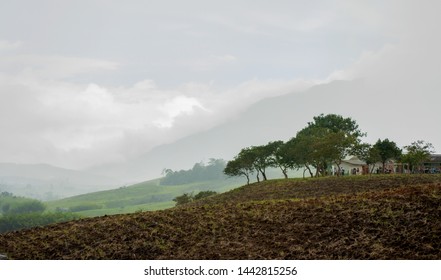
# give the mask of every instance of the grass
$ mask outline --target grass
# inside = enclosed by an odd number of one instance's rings
[[[159,179],[157,179],[129,186],[116,189],[85,194],[59,200],[46,202],[49,211],[55,211],[56,209],[75,210],[73,212],[88,217],[117,214],[130,213],[140,210],[147,211],[159,210],[169,208],[176,204],[172,201],[175,197],[187,192],[191,192],[198,193],[199,191],[210,190],[218,192],[224,192],[240,186],[238,179],[229,179],[194,183],[190,184],[167,186],[160,185]]]
[[[129,206],[125,207],[115,208],[108,208],[89,210],[80,211],[74,212],[84,217],[92,217],[108,215],[123,214],[130,213],[134,213],[140,211],[154,211],[166,209],[175,206],[175,202],[171,201],[164,201],[166,202],[149,203]]]

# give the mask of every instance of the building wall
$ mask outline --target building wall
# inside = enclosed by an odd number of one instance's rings
[[[341,162],[343,163],[340,166],[340,168],[344,170],[344,175],[363,175],[365,172],[366,174],[366,169],[363,167],[366,165],[357,165],[345,162]],[[353,174],[352,170],[355,168],[356,171],[358,168],[358,172],[355,172],[355,174]],[[338,169],[337,166],[333,166],[333,170],[337,170]]]

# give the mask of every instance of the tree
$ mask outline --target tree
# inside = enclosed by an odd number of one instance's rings
[[[258,174],[262,174],[263,180],[266,181],[267,180],[266,169],[269,167],[275,167],[276,165],[274,155],[277,149],[281,142],[275,141],[277,142],[270,142],[266,145],[257,146],[253,146],[249,148],[250,157],[254,158],[253,165]]]
[[[313,161],[312,148],[309,144],[308,136],[300,135],[297,132],[297,136],[290,139],[286,144],[287,157],[286,161],[287,161],[291,168],[299,168],[304,167],[303,178],[305,173],[307,170],[312,178],[314,175],[310,167],[314,165]]]
[[[339,171],[342,160],[349,155],[353,154],[360,144],[360,138],[366,134],[360,131],[356,122],[350,118],[343,118],[342,116],[333,114],[325,115],[322,114],[313,118],[314,122],[309,122],[307,127],[298,132],[296,136],[297,151],[301,153],[300,161],[309,171],[312,176],[312,173],[308,166],[313,166],[316,170],[316,176],[327,174],[327,170],[331,164],[336,164]]]
[[[247,168],[250,168],[250,174],[254,174],[254,170],[256,172],[256,176],[257,182],[260,182],[260,178],[259,176],[261,172],[261,168],[259,168],[261,164],[264,164],[257,158],[260,156],[261,152],[261,148],[260,148],[256,146],[251,146],[253,147],[247,147],[242,149],[238,156],[243,165]]]
[[[240,152],[233,160],[227,162],[227,164],[224,170],[224,174],[225,174],[232,177],[239,176],[245,176],[247,180],[247,184],[249,184],[250,180],[250,175],[253,174],[254,168],[254,158],[252,154],[250,152],[248,148],[243,148]]]
[[[336,131],[338,132],[331,131],[326,134],[322,140],[322,146],[321,151],[324,157],[323,161],[325,165],[322,167],[325,172],[328,162],[333,163],[337,166],[337,175],[340,176],[341,164],[343,159],[352,154],[354,154],[354,150],[355,150],[358,143],[357,139],[352,135],[347,135],[342,131]]]
[[[43,212],[46,209],[46,205],[40,201],[39,200],[31,199],[15,198],[15,199],[2,205],[1,210],[4,214],[19,214],[36,212],[39,213]]]
[[[313,117],[314,122],[308,122],[308,126],[313,127],[319,127],[326,128],[334,132],[342,132],[346,135],[350,135],[356,138],[360,138],[361,137],[366,136],[366,133],[360,131],[358,125],[355,120],[353,120],[350,118],[345,118],[340,115],[332,114],[325,115],[321,114],[321,115]]]
[[[398,148],[395,142],[391,141],[387,138],[383,140],[378,139],[376,143],[375,143],[373,147],[377,150],[382,163],[382,171],[384,174],[385,170],[385,165],[388,160],[395,159],[399,159],[402,153],[401,149]]]
[[[373,173],[376,163],[381,162],[381,157],[379,151],[376,147],[371,145],[371,144],[364,143],[360,145],[355,153],[361,160],[365,161],[368,166],[371,166],[371,170],[370,168],[369,173]]]
[[[186,204],[193,201],[194,199],[193,193],[184,193],[183,195],[175,197],[173,200],[175,203],[176,201],[176,206]]]
[[[174,171],[170,169],[163,169],[162,174],[166,176],[160,180],[160,185],[177,185],[203,181],[222,179],[224,173],[222,172],[225,167],[225,161],[221,159],[216,159],[210,158],[208,165],[207,165],[202,162],[194,164],[192,169],[186,170]]]
[[[205,174],[206,172],[208,178],[213,179],[221,179],[225,178],[223,172],[223,171],[226,166],[226,164],[225,160],[221,159],[210,158],[206,167],[205,168]]]
[[[401,161],[409,164],[414,173],[416,168],[421,171],[422,169],[422,164],[430,158],[430,154],[434,152],[434,148],[432,144],[422,140],[418,140],[408,145],[403,148],[408,152],[403,155]]]
[[[287,173],[289,168],[294,168],[294,162],[291,157],[290,152],[290,148],[289,144],[285,143],[282,141],[277,141],[273,142],[269,142],[274,146],[272,157],[273,167],[278,167],[282,172],[286,180],[288,178],[288,174]]]
[[[334,157],[333,152],[331,149],[333,147],[328,145],[326,139],[331,132],[328,129],[316,126],[312,126],[310,125],[298,132],[296,136],[299,145],[296,150],[302,149],[304,154],[305,166],[312,165],[315,169],[315,176],[318,177],[321,173],[323,176],[328,164]]]

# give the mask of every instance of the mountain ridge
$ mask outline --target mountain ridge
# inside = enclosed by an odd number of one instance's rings
[[[194,163],[214,158],[222,158],[229,161],[244,147],[265,144],[270,141],[281,140],[286,141],[292,137],[316,115],[323,113],[343,113],[348,112],[343,103],[338,102],[337,106],[330,112],[327,105],[334,100],[340,98],[346,100],[353,88],[363,81],[356,81],[335,81],[325,84],[320,84],[301,92],[295,92],[277,96],[258,101],[242,113],[217,126],[182,138],[172,143],[158,146],[140,156],[122,164],[108,164],[88,169],[94,173],[106,175],[116,174],[122,178],[132,178],[133,182],[147,180],[159,177],[164,168],[177,169],[189,169]]]
[[[14,195],[25,196],[45,200],[60,198],[82,193],[98,190],[108,189],[117,186],[118,182],[114,179],[103,175],[94,174],[88,171],[83,171],[61,168],[44,163],[32,164],[6,163],[0,163],[0,191],[12,192]]]

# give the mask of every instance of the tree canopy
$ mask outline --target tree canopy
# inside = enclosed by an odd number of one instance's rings
[[[224,173],[229,176],[245,176],[247,180],[247,184],[249,184],[250,180],[250,176],[254,173],[254,156],[250,149],[251,148],[243,148],[236,157],[232,160],[228,162],[224,170]]]
[[[360,131],[356,122],[350,118],[344,118],[341,116],[333,114],[325,115],[321,114],[320,116],[314,117],[314,121],[308,123],[308,126],[298,132],[296,136],[298,147],[303,150],[301,160],[299,164],[307,166],[310,165],[316,169],[316,176],[320,175],[325,175],[329,165],[335,164],[339,171],[342,160],[350,154],[354,154],[361,142],[360,138],[366,134]]]
[[[217,159],[211,158],[207,164],[202,163],[198,163],[194,164],[193,168],[189,170],[174,171],[170,169],[164,169],[165,177],[161,180],[160,185],[178,185],[201,181],[206,181],[220,179],[224,177],[223,172],[226,166],[225,160],[221,159]]]
[[[376,143],[375,142],[374,147],[378,152],[378,154],[381,160],[382,166],[382,171],[384,174],[385,170],[385,165],[388,160],[395,159],[399,159],[402,154],[402,150],[399,148],[395,142],[391,141],[387,138],[383,140],[378,139]]]
[[[285,178],[288,178],[288,169],[295,169],[304,168],[304,175],[307,170],[310,176],[324,176],[329,174],[331,166],[337,167],[336,175],[340,175],[340,168],[344,159],[350,156],[357,156],[371,167],[370,174],[377,163],[381,163],[384,173],[386,163],[390,160],[403,160],[415,167],[422,164],[433,151],[433,145],[420,140],[404,147],[408,153],[404,155],[396,143],[387,138],[383,140],[379,139],[374,145],[361,142],[366,133],[361,131],[356,121],[336,114],[321,115],[313,117],[313,121],[308,122],[307,126],[297,132],[295,136],[285,142],[280,140],[271,142],[265,145],[247,147],[242,149],[236,157],[227,163],[223,173],[230,176],[245,176],[249,185],[251,175],[256,174],[257,182],[262,174],[263,180],[267,180],[266,170],[270,167],[280,168]]]
[[[422,167],[422,163],[430,158],[430,154],[434,152],[433,144],[421,140],[417,140],[409,145],[403,147],[408,152],[402,155],[401,161],[410,165],[412,172],[416,172],[417,168],[421,172]]]

